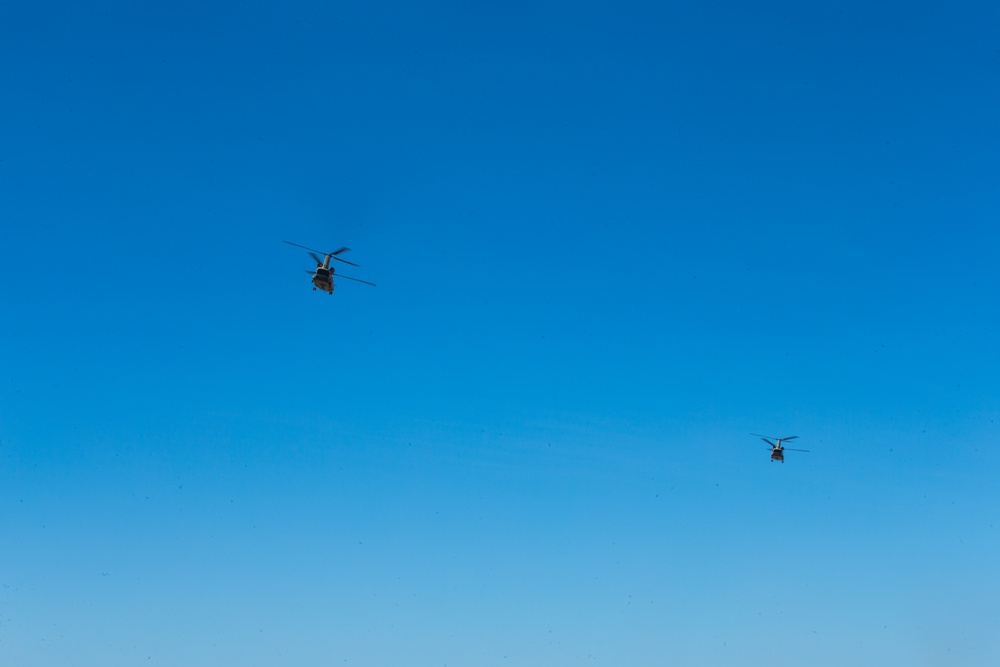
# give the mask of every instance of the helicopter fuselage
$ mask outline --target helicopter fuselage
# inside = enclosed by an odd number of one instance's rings
[[[327,268],[320,266],[316,270],[313,276],[312,281],[314,285],[314,289],[318,289],[332,294],[334,290],[333,275],[332,269]]]

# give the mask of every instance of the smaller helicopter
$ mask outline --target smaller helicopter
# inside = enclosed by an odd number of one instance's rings
[[[751,433],[751,435],[758,436],[768,444],[771,448],[771,461],[777,461],[784,462],[784,451],[789,451],[808,452],[809,450],[786,448],[782,446],[782,442],[787,442],[795,439],[799,436],[793,436],[781,438],[767,437]],[[772,442],[773,439],[777,442]]]
[[[314,250],[293,242],[283,241],[287,244],[307,250],[317,265],[314,271],[305,270],[312,275],[313,291],[319,289],[332,295],[334,290],[334,281],[335,269],[330,266],[331,260],[336,260],[355,267],[360,266],[339,257],[341,253],[350,251],[346,246],[332,252],[325,252]],[[339,277],[351,280],[375,287],[374,283],[341,274]],[[316,253],[324,255],[323,261]]]

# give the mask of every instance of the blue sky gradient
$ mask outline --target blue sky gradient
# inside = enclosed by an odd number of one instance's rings
[[[0,332],[0,663],[23,665],[695,665],[996,665],[1000,659],[1000,425],[998,159],[1000,153],[999,10],[994,3],[539,3],[87,3],[0,3]],[[344,273],[379,283],[375,289],[341,280],[333,297],[309,290],[310,258],[283,238],[315,248],[352,247]],[[802,438],[781,466],[749,432]]]

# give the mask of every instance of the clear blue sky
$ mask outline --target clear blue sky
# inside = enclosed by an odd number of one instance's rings
[[[231,665],[980,666],[1000,664],[1000,271],[1000,124],[1000,11],[995,3],[567,3],[72,3],[0,2],[0,663],[20,666]],[[332,297],[309,289],[309,257],[281,239],[325,249],[351,246],[352,274],[379,287],[343,282]],[[800,436],[803,449],[779,466],[749,432]]]

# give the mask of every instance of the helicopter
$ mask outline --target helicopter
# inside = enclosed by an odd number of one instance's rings
[[[799,436],[793,436],[781,438],[767,437],[751,433],[751,435],[758,436],[768,444],[771,448],[771,461],[777,461],[784,462],[784,451],[791,451],[808,452],[809,450],[794,449],[782,447],[782,443],[796,439]],[[777,442],[772,442],[773,439]]]
[[[286,240],[284,243],[307,250],[317,265],[314,271],[305,270],[312,275],[313,291],[319,289],[332,295],[334,290],[334,281],[335,269],[330,266],[331,260],[336,260],[355,267],[360,266],[339,257],[340,254],[349,251],[346,246],[332,252],[324,252],[312,249]],[[375,287],[374,283],[341,274],[338,277],[351,280]],[[324,256],[323,261],[316,253]]]

